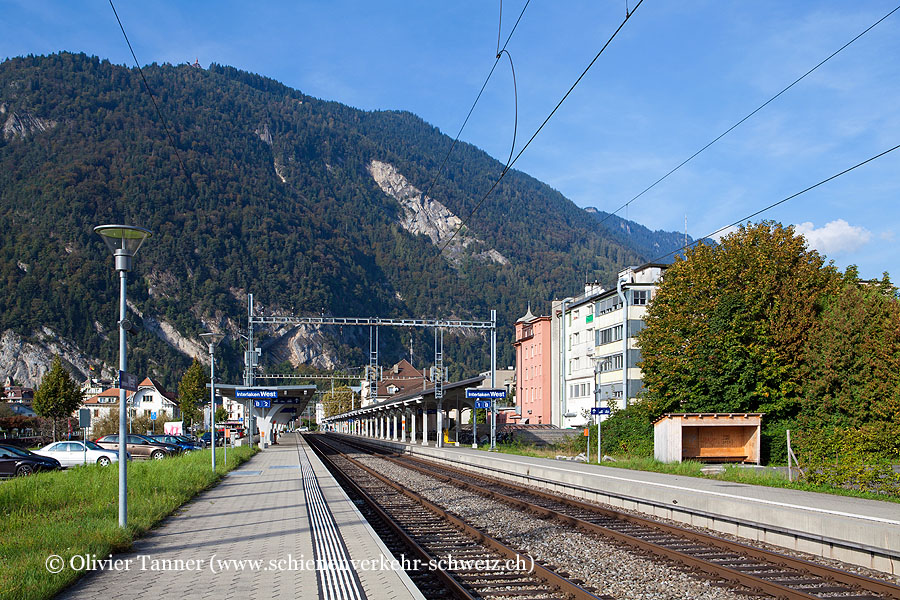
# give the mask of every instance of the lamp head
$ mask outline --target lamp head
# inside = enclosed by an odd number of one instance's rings
[[[130,259],[134,256],[144,241],[152,235],[150,231],[141,227],[126,225],[102,225],[94,228],[94,232],[99,234],[116,259],[116,270],[130,270],[131,263]]]
[[[224,338],[224,334],[220,333],[205,332],[200,334],[200,337],[210,345],[210,346],[214,347]]]

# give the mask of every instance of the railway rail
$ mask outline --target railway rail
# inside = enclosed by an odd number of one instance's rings
[[[726,580],[754,591],[780,598],[814,600],[837,598],[844,600],[871,600],[889,598],[900,600],[900,587],[883,581],[710,535],[545,492],[426,460],[389,452],[380,447],[353,442],[351,446],[377,455],[398,465],[533,513],[541,518],[555,520],[576,528],[615,540],[633,548],[679,563],[713,578]]]
[[[413,580],[429,598],[453,598],[468,600],[489,598],[493,600],[612,600],[610,596],[599,595],[560,574],[532,561],[489,535],[472,527],[455,516],[343,453],[318,435],[306,437],[310,444],[338,479],[366,504],[368,511],[375,514],[378,524],[376,531],[388,529],[394,539],[392,551],[402,550],[404,566],[419,567],[406,570]],[[440,580],[440,587],[434,582],[434,576]]]

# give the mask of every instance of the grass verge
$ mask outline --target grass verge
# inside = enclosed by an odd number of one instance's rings
[[[759,471],[734,465],[726,465],[725,473],[713,475],[706,475],[701,472],[702,463],[694,461],[686,461],[679,463],[664,463],[648,457],[615,457],[616,462],[606,461],[601,466],[703,478],[771,487],[792,489],[900,503],[900,497],[887,494],[878,494],[829,485],[813,485],[799,481],[791,482],[783,475],[769,471]],[[540,458],[554,458],[567,453],[553,448],[540,448],[519,444],[498,444],[497,448],[499,452]],[[598,464],[594,459],[591,464]]]
[[[89,555],[101,559],[130,548],[132,542],[200,492],[220,481],[224,474],[249,459],[259,449],[241,446],[229,451],[227,466],[221,449],[217,451],[217,469],[214,474],[210,468],[211,456],[208,449],[158,461],[129,462],[128,467],[128,525],[126,529],[118,528],[118,466],[101,467],[96,465],[81,466],[65,471],[39,474],[0,482],[0,599],[33,600],[50,598],[77,580],[83,572],[71,568],[71,557]],[[52,575],[47,569],[47,560],[52,554],[61,557],[65,566],[61,572]]]

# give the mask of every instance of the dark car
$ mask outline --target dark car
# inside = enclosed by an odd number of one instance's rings
[[[62,468],[60,462],[56,459],[35,454],[27,450],[7,445],[0,445],[0,476],[22,476],[29,475],[35,472],[42,471],[57,470]]]
[[[145,436],[130,434],[126,436],[126,451],[135,459],[160,459],[182,452],[178,447],[151,439]],[[116,434],[101,437],[96,443],[105,449],[119,450],[119,436]]]
[[[204,432],[200,437],[200,442],[202,443],[204,448],[209,447],[211,443],[211,437],[210,432]],[[216,437],[216,445],[221,447],[224,443],[224,433],[222,430],[218,430]]]
[[[201,441],[194,436],[188,435],[179,435],[174,437],[179,439],[183,442],[187,444],[193,445],[196,449],[202,449],[203,445]]]
[[[180,436],[168,435],[151,435],[150,438],[154,440],[176,446],[183,451],[189,451],[202,449],[200,445],[181,438]]]

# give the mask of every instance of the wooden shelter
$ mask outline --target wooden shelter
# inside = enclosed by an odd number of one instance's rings
[[[686,458],[705,462],[721,462],[760,463],[761,427],[762,413],[673,413],[665,414],[654,422],[654,457],[663,462],[680,462]]]

